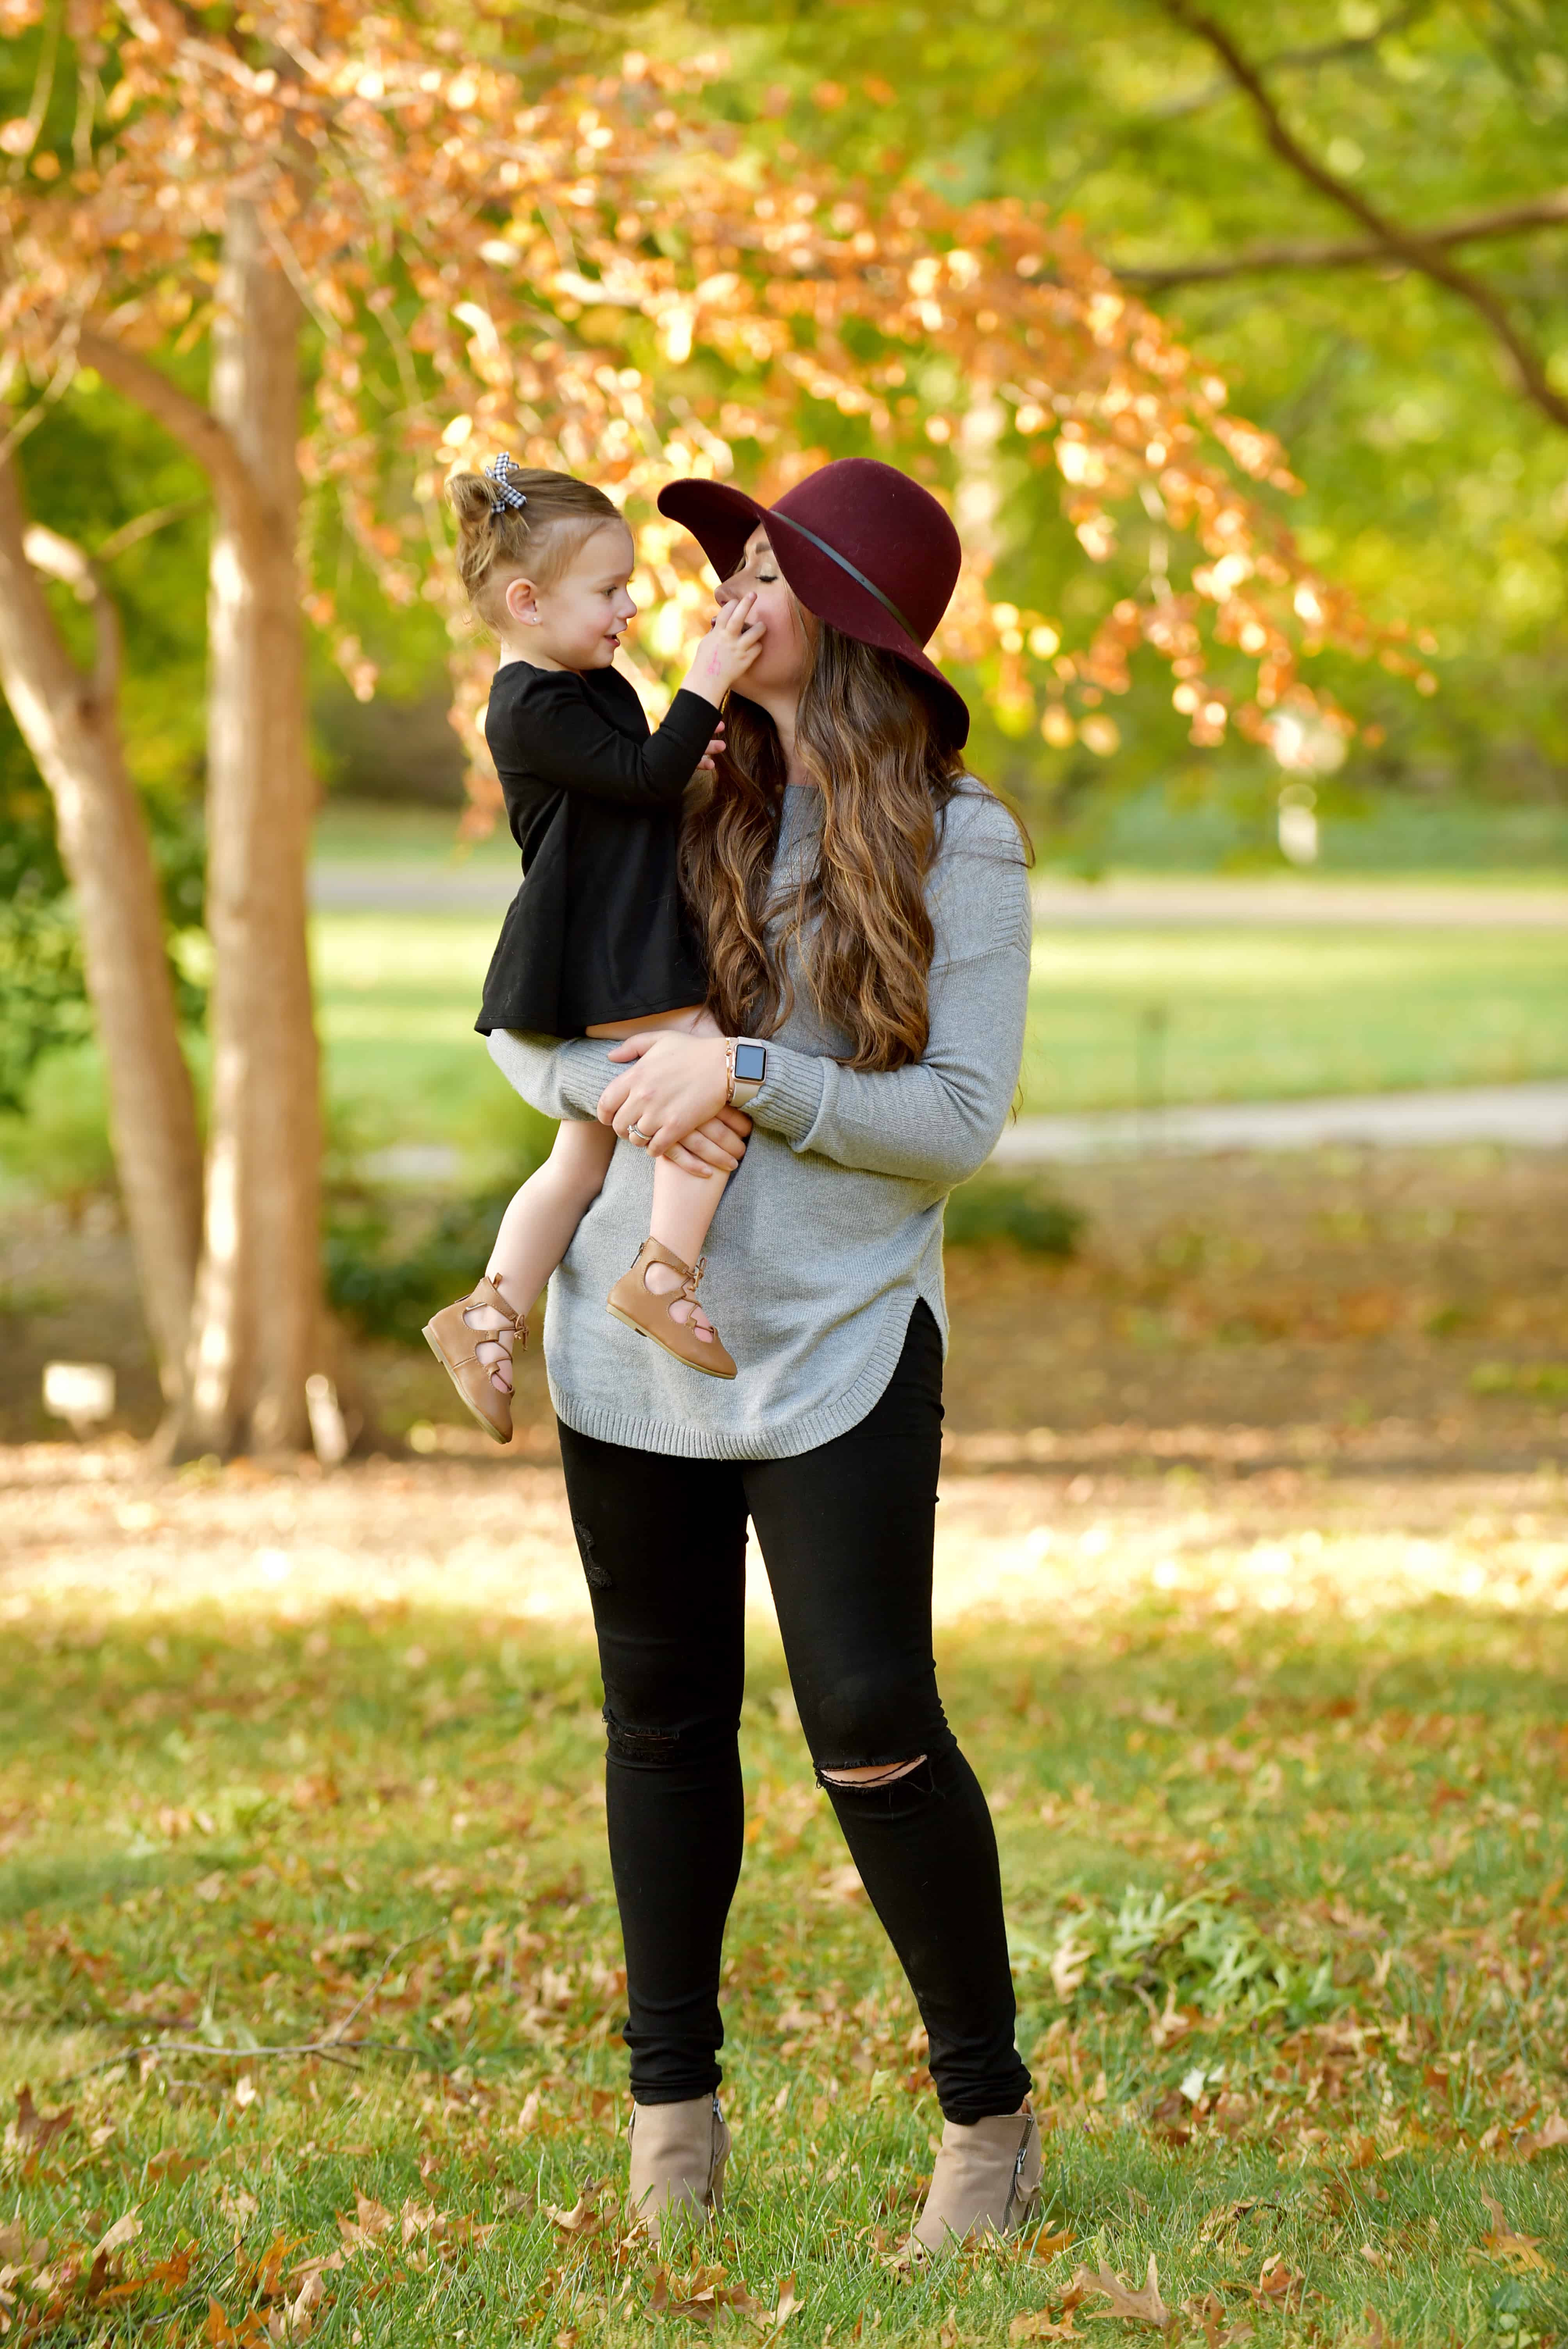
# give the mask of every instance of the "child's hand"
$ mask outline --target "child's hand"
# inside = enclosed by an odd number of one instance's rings
[[[716,760],[725,748],[724,722],[721,719],[703,757],[699,761],[696,772],[716,773]]]
[[[724,605],[696,654],[685,682],[686,688],[718,706],[729,689],[749,667],[759,651],[764,633],[762,621],[751,617],[756,596],[751,593]]]

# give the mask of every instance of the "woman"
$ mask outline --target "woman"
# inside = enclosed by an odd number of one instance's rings
[[[1016,823],[962,768],[968,711],[923,650],[957,580],[958,540],[938,502],[892,467],[856,459],[823,467],[769,510],[727,485],[689,481],[665,490],[660,508],[692,529],[722,580],[721,602],[751,594],[763,645],[727,714],[729,744],[685,835],[685,883],[707,947],[711,1003],[728,1041],[665,1031],[615,1046],[491,1035],[491,1055],[525,1098],[552,1116],[599,1117],[657,1155],[686,1137],[727,1165],[748,1156],[715,1221],[714,1317],[737,1336],[738,1381],[703,1392],[660,1350],[630,1346],[602,1301],[646,1229],[650,1169],[622,1150],[550,1289],[546,1341],[568,1492],[593,1609],[606,1700],[608,1833],[627,1962],[632,2087],[631,2200],[655,2236],[665,2210],[717,2207],[729,2138],[717,2104],[720,1945],[742,1854],[743,1805],[737,1737],[744,1670],[744,1555],[749,1516],[769,1571],[797,1706],[819,1777],[920,2007],[946,2127],[916,2236],[930,2250],[1024,2223],[1038,2191],[1040,2148],[1018,2051],[995,1837],[985,1800],[944,1717],[932,1661],[931,1588],[944,1322],[941,1247],[944,1195],[986,1159],[1006,1118],[1020,1065],[1031,932],[1024,854]]]

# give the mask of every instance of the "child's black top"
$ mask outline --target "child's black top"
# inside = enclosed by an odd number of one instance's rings
[[[682,795],[714,732],[719,711],[702,697],[682,688],[655,735],[629,681],[613,668],[586,672],[546,670],[518,659],[500,667],[490,692],[484,729],[523,864],[524,881],[511,905],[487,977],[478,1030],[514,1030],[572,1037],[590,1027],[703,1002],[707,988],[703,958],[681,905],[676,867]]]

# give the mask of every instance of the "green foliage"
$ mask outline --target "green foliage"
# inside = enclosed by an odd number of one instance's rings
[[[1236,407],[1282,436],[1305,488],[1285,512],[1315,562],[1357,587],[1374,614],[1433,632],[1441,691],[1425,701],[1400,681],[1335,659],[1315,666],[1369,728],[1335,785],[1438,801],[1457,791],[1561,802],[1568,792],[1568,707],[1560,689],[1568,616],[1563,436],[1517,394],[1493,337],[1470,308],[1412,271],[1362,269],[1264,274],[1177,286],[1151,297],[1231,384]],[[1273,156],[1207,47],[1177,29],[1160,0],[991,0],[957,11],[926,0],[825,9],[813,0],[692,0],[696,41],[719,29],[732,45],[734,110],[877,181],[907,167],[957,199],[1012,193],[1080,215],[1090,244],[1114,266],[1236,254],[1252,245],[1356,238],[1356,224]],[[1268,79],[1295,132],[1359,193],[1409,226],[1501,207],[1557,186],[1568,110],[1568,69],[1559,11],[1484,0],[1472,6],[1290,0],[1266,10],[1219,7],[1245,54],[1275,62]],[[1276,781],[1262,755],[1213,761],[1191,752],[1169,709],[1169,682],[1152,664],[1136,664],[1132,693],[1114,706],[1123,747],[1109,764],[979,728],[976,760],[1063,829],[1120,792],[1179,777],[1194,801],[1224,801]],[[1114,600],[1123,569],[1161,560],[1157,521],[1105,566],[1087,565],[1060,518],[1060,482],[1009,432],[999,445],[1000,547],[994,588],[1019,604],[1090,613]],[[1568,291],[1560,227],[1463,247],[1457,257],[1499,289],[1567,389]]]
[[[204,844],[199,809],[204,732],[205,522],[198,476],[151,423],[88,381],[28,437],[22,459],[29,503],[36,518],[95,553],[108,544],[108,580],[127,647],[121,714],[128,756],[143,798],[168,924],[180,1014],[188,1026],[199,1023],[204,1011],[202,916]],[[0,1112],[21,1112],[30,1078],[42,1059],[88,1032],[81,957],[56,842],[51,802],[9,711],[0,703]],[[89,621],[66,591],[51,587],[51,606],[77,659],[90,660]],[[169,522],[115,554],[112,543],[129,523],[167,507]]]
[[[1076,1997],[1139,2000],[1152,2013],[1190,2001],[1205,2015],[1277,2015],[1292,2029],[1333,2010],[1337,2001],[1331,1958],[1304,1967],[1269,1936],[1243,1906],[1227,1907],[1209,1894],[1171,1899],[1165,1891],[1129,1886],[1114,1909],[1096,1901],[1074,1908],[1063,1926],[1053,1953],[1016,1942],[1015,1956],[1039,1965],[1070,2002]]]
[[[368,1336],[418,1343],[420,1327],[436,1310],[469,1290],[482,1269],[511,1192],[459,1200],[440,1210],[416,1239],[400,1252],[389,1246],[390,1222],[367,1193],[354,1202],[340,1200],[333,1208],[324,1246],[328,1299],[344,1319]]]
[[[41,784],[19,782],[3,761],[4,735],[9,729],[8,714],[0,709],[0,1112],[20,1113],[34,1070],[47,1052],[81,1039],[87,1029],[85,988],[78,943],[64,908],[65,880],[57,852],[51,810]]]
[[[947,1200],[944,1234],[948,1247],[979,1247],[998,1243],[1009,1244],[1026,1253],[1064,1259],[1074,1255],[1087,1218],[1083,1211],[1054,1195],[1043,1183],[984,1173],[957,1188]]]

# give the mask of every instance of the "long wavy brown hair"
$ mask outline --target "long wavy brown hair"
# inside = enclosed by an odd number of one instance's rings
[[[710,1009],[728,1034],[771,1035],[788,1019],[794,1001],[789,956],[794,947],[818,1015],[852,1041],[848,1066],[885,1071],[921,1059],[929,1039],[928,979],[934,940],[924,893],[944,810],[965,771],[961,755],[944,740],[910,673],[894,658],[801,613],[810,662],[799,700],[795,745],[806,772],[821,794],[820,849],[815,868],[781,901],[769,889],[783,805],[785,764],[776,728],[760,708],[732,691],[726,705],[726,748],[687,815],[682,841],[682,886],[707,954]]]

